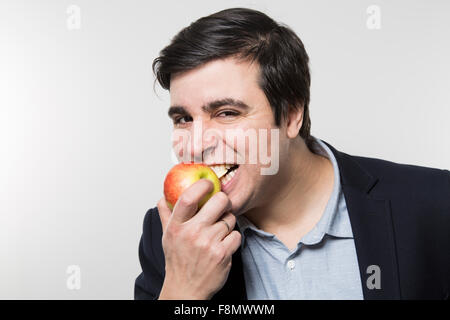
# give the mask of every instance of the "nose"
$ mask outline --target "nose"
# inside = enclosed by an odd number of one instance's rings
[[[220,133],[217,128],[214,128],[208,120],[196,119],[187,129],[175,129],[172,136],[172,141],[175,153],[180,161],[185,162],[191,162],[202,163],[211,159],[218,144]]]
[[[190,149],[186,150],[190,153],[191,159],[195,162],[201,163],[206,162],[211,156],[216,148],[218,144],[218,130],[211,126],[211,124],[209,121],[201,120],[196,120],[191,128]]]

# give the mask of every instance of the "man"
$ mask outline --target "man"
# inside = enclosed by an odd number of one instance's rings
[[[195,123],[202,124],[202,130],[213,129],[222,133],[229,129],[256,130],[278,130],[278,137],[264,136],[269,149],[276,144],[279,164],[276,174],[261,175],[262,164],[242,163],[222,185],[222,191],[216,194],[198,211],[198,202],[212,190],[212,183],[203,179],[190,186],[181,196],[172,211],[163,197],[145,216],[139,254],[143,271],[135,281],[135,299],[448,299],[450,278],[450,171],[394,163],[382,160],[351,156],[310,135],[309,100],[310,77],[307,54],[300,39],[289,28],[280,25],[264,14],[250,9],[228,9],[200,19],[181,31],[161,53],[153,65],[159,83],[170,92],[171,107],[168,114],[173,120],[175,130],[194,131]],[[204,139],[190,150],[181,150],[176,156],[183,157],[188,152],[194,158],[210,164],[237,164],[227,159],[218,162],[214,157],[220,145],[239,155],[235,142],[221,136],[214,139]]]

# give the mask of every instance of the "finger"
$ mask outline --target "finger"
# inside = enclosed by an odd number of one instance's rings
[[[226,250],[227,254],[227,256],[231,256],[240,247],[241,243],[241,234],[236,230],[234,230],[228,235],[223,239],[222,244]]]
[[[169,221],[172,212],[168,206],[166,202],[166,201],[165,197],[163,197],[158,201],[157,206],[158,210],[162,226],[163,233],[165,231]]]
[[[218,192],[211,197],[204,205],[197,214],[192,220],[202,224],[209,225],[213,225],[223,214],[225,212],[231,209],[231,202],[228,197],[224,192]]]
[[[236,222],[236,217],[231,212],[227,212],[215,223],[211,226],[210,231],[212,235],[216,240],[220,241],[224,239],[228,234],[232,232],[235,226]]]
[[[173,217],[171,218],[179,223],[182,223],[187,221],[193,217],[196,213],[198,208],[198,204],[202,198],[212,191],[214,186],[212,182],[206,179],[200,179],[190,186],[182,193],[174,207],[172,213]]]

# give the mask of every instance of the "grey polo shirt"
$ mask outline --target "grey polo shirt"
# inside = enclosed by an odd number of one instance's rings
[[[341,188],[339,170],[336,160],[332,152],[322,141],[313,137],[315,142],[313,152],[325,156],[331,160],[334,171],[334,183],[333,190],[322,217],[312,230],[301,239],[295,249],[291,251],[274,235],[259,229],[254,225],[243,215],[237,218],[237,223],[242,235],[241,250],[247,296],[249,300],[260,299],[363,299],[360,275],[354,241],[345,199]]]

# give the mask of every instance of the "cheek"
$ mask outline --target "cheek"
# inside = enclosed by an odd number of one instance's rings
[[[242,124],[233,128],[228,128],[224,136],[227,151],[232,151],[236,153],[238,158],[237,162],[240,164],[263,165],[268,165],[273,152],[279,153],[280,136],[279,129],[264,121],[264,126],[255,126],[255,123],[251,123]]]
[[[281,135],[279,128],[271,126],[268,126],[263,129],[259,130],[258,135],[258,145],[260,160],[260,164],[265,166],[269,166],[274,157],[278,157],[280,151],[282,147],[280,139]]]
[[[231,132],[227,137],[227,146],[234,151],[237,157],[237,164],[257,164],[258,158],[258,131],[254,128],[241,128],[236,131]]]
[[[173,129],[171,137],[171,143],[173,152],[177,156],[179,161],[191,161],[190,156],[191,158],[191,150],[195,151],[196,139],[196,132],[192,133],[191,130],[185,129]]]

